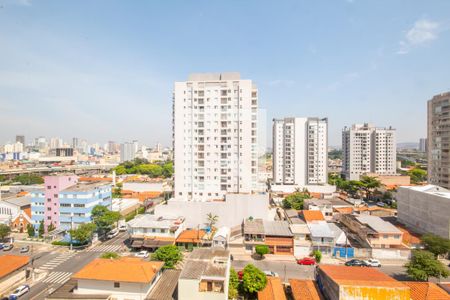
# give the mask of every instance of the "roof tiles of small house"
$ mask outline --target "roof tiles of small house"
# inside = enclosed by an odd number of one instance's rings
[[[17,270],[26,265],[29,263],[29,258],[28,256],[8,255],[4,255],[0,256],[0,278],[2,278]]]
[[[284,288],[281,281],[279,277],[267,277],[267,284],[265,288],[261,291],[258,292],[257,295],[258,300],[285,300],[287,299],[284,291]]]
[[[304,219],[308,224],[308,222],[319,221],[324,221],[325,219],[321,211],[317,210],[303,210],[302,213]]]
[[[409,286],[411,290],[410,294],[411,296],[411,300],[450,300],[450,295],[434,283],[428,282],[417,282],[407,281],[402,283],[406,284],[405,285]]]
[[[340,285],[370,286],[384,287],[401,288],[407,288],[407,286],[400,282],[387,275],[376,269],[372,268],[365,268],[345,266],[333,265],[322,265],[318,267],[330,278],[335,282]]]
[[[182,232],[180,234],[176,239],[176,242],[185,243],[196,243],[200,242],[205,235],[207,233],[203,230],[198,230],[192,229],[190,230],[185,230]]]
[[[290,287],[291,285],[292,295],[294,300],[322,300],[323,298],[320,293],[319,289],[316,282],[312,280],[289,279]]]

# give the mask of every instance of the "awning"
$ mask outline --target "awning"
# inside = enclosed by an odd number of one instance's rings
[[[142,240],[134,240],[131,245],[132,248],[141,248],[143,245],[144,241]]]
[[[143,245],[143,247],[148,248],[158,248],[167,245],[173,245],[174,241],[166,240],[149,239],[145,239]]]

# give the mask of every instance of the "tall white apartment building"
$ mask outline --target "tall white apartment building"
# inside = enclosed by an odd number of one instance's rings
[[[136,146],[134,142],[127,142],[120,144],[120,162],[131,161],[135,159],[136,155]]]
[[[191,74],[186,82],[175,82],[173,97],[173,135],[175,179],[174,196],[185,200],[202,201],[221,198],[227,193],[250,193],[256,190],[257,186],[258,160],[257,138],[258,90],[251,80],[240,79],[239,73],[206,73],[202,74]]]
[[[355,124],[350,128],[344,127],[342,134],[343,164],[343,173],[346,178],[352,180],[359,180],[360,176],[369,173],[375,173],[379,175],[396,175],[396,131],[392,127],[386,128],[378,128],[370,124],[365,124]]]
[[[327,150],[328,144],[327,140],[328,136],[328,122],[326,118],[322,119],[316,118],[286,118],[278,120],[273,119],[273,179],[275,184],[290,185],[296,185],[304,187],[308,185],[327,184],[327,163],[328,157]]]

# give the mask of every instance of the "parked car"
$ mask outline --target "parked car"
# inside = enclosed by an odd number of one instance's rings
[[[367,259],[369,260],[365,260],[365,262],[368,266],[373,267],[381,267],[381,264],[379,260],[375,259]]]
[[[149,253],[147,251],[143,250],[144,251],[141,251],[135,254],[135,257],[146,258],[150,257],[149,256]]]
[[[264,271],[265,275],[271,277],[279,277],[279,276],[276,272],[270,271]]]
[[[4,244],[2,243],[0,243],[0,249],[1,251],[4,247]]]
[[[30,291],[30,287],[27,285],[22,285],[18,287],[9,297],[10,300],[14,300],[23,295],[29,292]]]
[[[384,207],[385,205],[385,203],[383,202],[377,202],[376,205],[380,207]]]
[[[119,232],[127,231],[127,227],[126,224],[120,224],[118,227]]]
[[[364,267],[368,266],[366,262],[362,260],[357,259],[353,259],[351,260],[346,262],[345,265],[348,266],[357,266]]]
[[[25,253],[29,251],[30,250],[30,246],[25,246],[20,248],[20,253]]]
[[[306,258],[300,259],[297,260],[297,264],[302,265],[314,265],[316,264],[316,260],[314,258],[308,257],[304,257]]]
[[[115,237],[119,234],[119,230],[118,229],[114,229],[112,230],[107,234],[107,238],[110,239],[114,238]]]
[[[5,244],[3,247],[3,251],[8,251],[12,250],[14,246],[12,245],[14,244]]]

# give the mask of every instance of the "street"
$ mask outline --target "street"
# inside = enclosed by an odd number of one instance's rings
[[[47,249],[47,251],[38,251],[34,250],[33,254],[29,253],[19,254],[19,246],[15,247],[9,254],[20,255],[29,255],[34,257],[33,267],[35,272],[35,281],[31,285],[31,291],[20,298],[26,300],[30,299],[34,300],[43,299],[49,294],[69,280],[72,275],[77,272],[87,264],[105,252],[120,252],[125,250],[124,242],[128,236],[128,232],[121,232],[119,235],[112,239],[95,246],[91,249],[70,251],[66,248]],[[2,251],[1,256],[9,253]],[[16,245],[24,244],[17,242]]]

